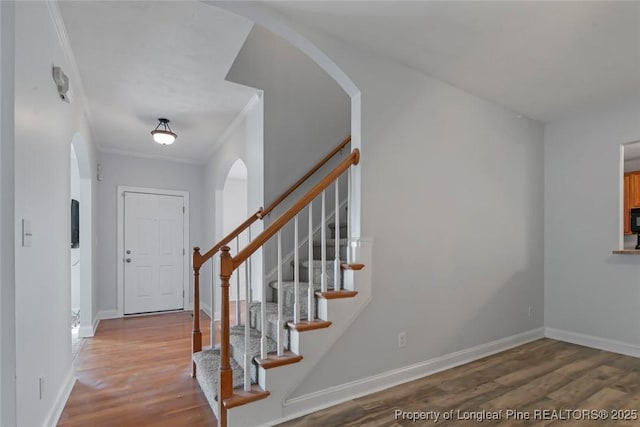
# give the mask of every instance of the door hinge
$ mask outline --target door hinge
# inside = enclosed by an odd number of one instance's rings
[[[183,250],[183,255],[186,255],[186,251],[184,247]]]
[[[183,205],[182,211],[183,209],[183,214],[185,214],[185,208]]]

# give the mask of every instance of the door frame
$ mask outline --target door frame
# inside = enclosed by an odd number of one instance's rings
[[[183,197],[185,208],[183,227],[184,250],[183,263],[184,261],[183,276],[183,311],[191,310],[190,285],[190,275],[191,259],[189,255],[190,242],[189,227],[190,212],[189,191],[182,191],[139,187],[118,185],[116,194],[117,200],[117,223],[116,227],[117,239],[117,254],[116,260],[117,270],[116,309],[118,317],[124,317],[124,207],[124,193],[127,192],[171,196],[179,196]]]

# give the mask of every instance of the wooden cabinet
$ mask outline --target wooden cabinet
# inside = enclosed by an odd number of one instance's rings
[[[623,214],[624,234],[631,234],[630,223],[630,210],[636,208],[640,208],[640,171],[635,171],[624,174],[624,203]]]

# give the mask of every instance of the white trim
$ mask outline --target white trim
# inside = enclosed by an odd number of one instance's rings
[[[212,316],[212,311],[210,305],[202,303],[201,304],[201,310],[205,312],[210,318],[211,320]],[[218,321],[221,319],[220,312],[214,312],[213,315],[213,319],[214,321]]]
[[[44,425],[46,426],[55,427],[57,424],[72,390],[76,380],[73,367],[72,365],[66,375],[56,397],[55,402],[48,414]]]
[[[104,312],[99,312],[97,316],[94,319],[91,327],[83,326],[80,327],[78,332],[78,336],[81,338],[89,338],[95,336],[95,334],[101,318],[100,315]]]
[[[606,338],[563,330],[546,327],[545,330],[545,337],[558,340],[611,352],[630,356],[640,358],[640,345],[613,340]]]
[[[80,75],[76,59],[71,46],[65,24],[58,4],[58,0],[48,0],[46,3],[56,30],[56,33],[65,58],[70,68],[67,72],[70,78],[71,94],[71,102],[75,102],[75,97],[80,104],[85,116],[92,142],[99,149],[99,140],[95,138],[92,132],[92,127],[93,120],[89,102]]]
[[[527,343],[544,337],[545,328],[542,327],[456,352],[376,375],[289,399],[284,401],[283,405],[287,416],[264,425],[275,425],[350,400],[377,392],[398,385],[438,373]]]
[[[118,310],[102,310],[98,312],[97,318],[97,322],[95,324],[97,329],[98,324],[101,320],[105,320],[124,317],[123,316],[123,315],[118,313]]]
[[[193,165],[201,165],[205,163],[199,159],[198,160],[192,159],[188,159],[164,155],[158,154],[151,154],[143,153],[132,151],[113,148],[109,147],[99,147],[98,149],[101,153],[112,154],[127,156],[137,158],[166,161],[181,163]]]
[[[116,197],[117,199],[117,225],[116,229],[117,237],[117,256],[116,260],[117,270],[117,296],[116,301],[117,305],[116,310],[118,317],[124,316],[124,271],[123,267],[124,253],[124,212],[123,193],[130,192],[183,197],[185,210],[184,215],[183,228],[184,250],[183,260],[184,264],[183,269],[183,310],[187,310],[191,308],[190,299],[190,278],[191,258],[187,249],[190,248],[190,204],[188,191],[170,190],[118,185]]]
[[[227,139],[231,134],[249,115],[254,106],[261,101],[263,94],[263,90],[255,90],[258,92],[253,95],[243,108],[226,127],[216,139],[203,158],[204,160],[201,164],[206,164],[216,151]]]

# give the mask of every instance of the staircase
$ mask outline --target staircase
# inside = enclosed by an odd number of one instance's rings
[[[355,262],[360,252],[350,250],[358,244],[351,238],[347,217],[340,209],[339,184],[341,175],[350,173],[351,167],[359,162],[359,150],[354,150],[339,164],[267,228],[233,257],[227,245],[258,219],[262,219],[349,142],[348,137],[268,208],[257,212],[202,256],[198,247],[194,248],[194,312],[199,312],[199,272],[202,265],[220,250],[221,306],[221,339],[218,347],[202,349],[199,316],[194,316],[193,343],[193,373],[218,419],[220,426],[235,425],[262,425],[283,418],[285,401],[356,316],[357,312],[368,302],[367,297],[359,299],[355,287],[355,273],[365,266]],[[273,237],[277,238],[277,280],[262,280],[261,301],[251,301],[251,286],[248,273],[252,255]],[[249,301],[245,307],[245,314],[235,327],[229,324],[229,288],[232,275],[239,275],[242,265],[246,275],[246,291]],[[294,225],[292,273],[284,278],[281,235],[284,227]],[[327,223],[325,192],[333,184],[334,204],[333,223]],[[307,242],[299,242],[299,216],[308,214]],[[321,203],[319,219],[314,217],[313,202]],[[349,191],[343,201],[350,202],[350,175],[346,175]]]
[[[307,323],[294,324],[295,281],[293,276],[283,280],[281,296],[284,321],[286,325],[284,329],[283,345],[286,350],[284,357],[279,358],[279,366],[300,361],[304,357],[290,352],[290,330],[301,328],[307,330],[319,329],[331,326],[331,322],[318,319],[313,322],[308,322],[309,307],[308,302],[308,293],[309,261],[302,261],[299,266],[299,274],[305,280],[298,285],[298,299],[300,303],[300,318],[307,319]],[[193,354],[193,360],[196,366],[196,377],[211,406],[217,406],[217,374],[220,364],[220,349],[207,349]],[[251,361],[250,370],[251,385],[258,385],[258,366],[269,365],[270,359],[261,360],[262,305],[259,301],[248,304],[244,311],[249,321],[249,346],[247,352]],[[265,318],[265,333],[267,344],[267,354],[273,355],[277,352],[278,318],[278,280],[269,282],[268,288]],[[240,388],[244,386],[244,370],[245,344],[244,337],[246,319],[244,324],[230,327],[230,339],[233,375],[233,388]],[[317,299],[321,289],[322,261],[320,255],[322,242],[318,239],[314,241],[313,278],[312,313],[317,312]],[[326,261],[327,285],[328,292],[335,291],[333,280],[333,261]],[[328,259],[335,253],[334,234],[327,240],[325,245]],[[340,239],[340,251],[346,255],[347,239]],[[356,296],[356,293],[350,293],[344,297]],[[346,232],[346,223],[341,226]]]

